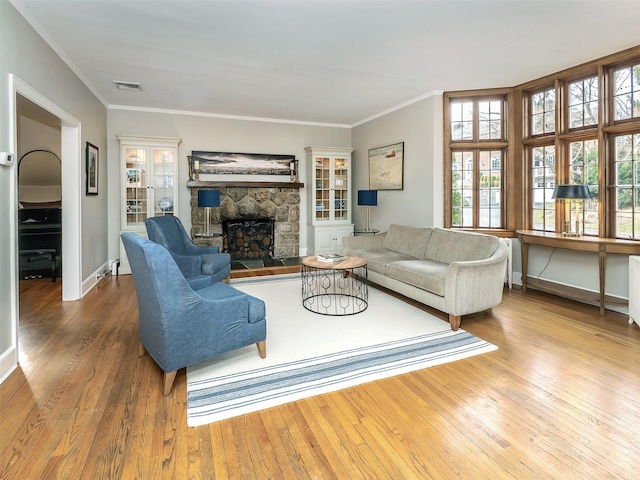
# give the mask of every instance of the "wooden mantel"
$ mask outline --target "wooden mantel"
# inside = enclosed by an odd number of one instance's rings
[[[200,188],[233,187],[256,188],[294,188],[299,189],[304,188],[304,183],[298,182],[262,182],[240,181],[212,181],[190,180],[186,183],[188,188]]]

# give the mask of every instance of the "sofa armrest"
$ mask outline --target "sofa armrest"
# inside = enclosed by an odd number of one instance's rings
[[[343,249],[343,254],[347,254],[351,250],[373,249],[378,248],[382,248],[386,235],[386,231],[380,234],[370,235],[352,236],[344,237],[342,241]]]
[[[504,285],[504,278],[507,260],[508,247],[501,242],[492,256],[484,260],[453,262],[449,265],[445,279],[445,311],[450,314],[458,316],[482,311],[497,305],[501,302]]]

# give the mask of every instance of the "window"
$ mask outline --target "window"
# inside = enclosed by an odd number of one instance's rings
[[[555,185],[555,146],[544,146],[531,149],[532,158],[533,156],[531,178],[533,179],[532,204],[533,230],[555,231],[555,201],[552,197]]]
[[[587,79],[574,82],[569,84],[569,100],[568,104],[569,112],[569,128],[577,128],[598,124],[598,87],[599,83],[597,77],[592,77]]]
[[[444,93],[445,139],[445,226],[484,229],[531,229],[546,232],[563,232],[566,222],[575,223],[575,209],[567,210],[563,202],[551,198],[556,185],[579,184],[588,186],[592,198],[579,203],[580,230],[583,235],[640,240],[640,47],[636,47],[507,89],[478,90]]]
[[[452,227],[467,228],[497,229],[504,228],[504,165],[506,156],[505,95],[491,97],[486,95],[482,97],[447,98],[449,114],[448,142],[450,182],[450,216],[445,224]]]
[[[530,111],[532,112],[530,130],[533,135],[541,135],[555,132],[555,91],[551,89],[531,95],[531,102]]]
[[[614,119],[615,121],[640,117],[640,64],[634,66],[622,68],[615,70],[613,75],[614,89],[614,101],[615,105],[614,112]]]
[[[591,235],[598,236],[599,232],[598,201],[599,194],[598,173],[598,140],[586,140],[582,141],[574,141],[569,144],[569,169],[570,173],[569,184],[576,185],[588,185],[592,199],[583,201],[581,206],[582,214],[579,220],[582,222],[580,230],[586,235]],[[574,218],[574,222],[578,220]]]
[[[615,227],[615,236],[621,238],[640,239],[640,134],[618,135],[614,143],[615,187],[613,191]]]

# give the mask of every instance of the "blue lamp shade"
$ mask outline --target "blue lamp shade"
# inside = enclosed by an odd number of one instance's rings
[[[202,208],[211,207],[220,207],[220,194],[219,190],[198,190],[198,207]]]
[[[358,206],[377,206],[377,190],[358,190]]]
[[[591,199],[591,195],[589,190],[586,185],[556,185],[552,197],[554,199]]]

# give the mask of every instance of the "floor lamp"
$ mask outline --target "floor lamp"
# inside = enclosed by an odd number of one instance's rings
[[[211,229],[211,208],[220,206],[220,194],[219,190],[198,190],[198,208],[205,208],[205,229],[204,236],[208,237],[212,236]]]
[[[585,185],[556,185],[552,197],[554,199],[564,199],[567,207],[565,213],[565,227],[562,236],[576,237],[580,236],[579,205],[579,201],[591,199],[591,196],[588,187]],[[571,232],[571,200],[575,201],[575,232]]]
[[[370,206],[377,206],[377,190],[358,190],[358,206],[366,206],[366,226],[363,232],[367,232],[371,231],[370,224]]]

